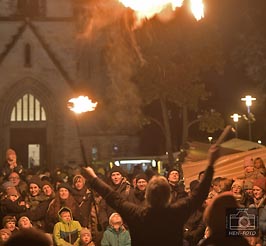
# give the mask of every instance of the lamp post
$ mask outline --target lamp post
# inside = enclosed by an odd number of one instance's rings
[[[87,157],[86,159],[86,154],[83,142],[81,136],[80,132],[80,128],[77,115],[90,111],[94,111],[98,103],[99,102],[94,102],[86,96],[80,96],[76,98],[71,98],[68,102],[68,108],[76,114],[75,121],[78,136],[80,144],[81,151],[82,153],[82,157],[85,165],[88,166]]]
[[[247,114],[248,122],[249,138],[250,141],[252,141],[251,126],[251,118],[252,114],[250,110],[250,108],[252,105],[252,101],[255,101],[256,99],[249,95],[248,95],[243,98],[240,99],[243,101],[245,101],[245,103],[247,107],[247,111],[248,115]]]
[[[238,122],[241,117],[242,116],[236,113],[234,113],[234,114],[230,116],[233,120],[234,121],[235,131],[235,137],[238,138]]]

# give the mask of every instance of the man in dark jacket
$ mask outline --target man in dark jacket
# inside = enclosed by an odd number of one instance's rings
[[[127,224],[131,235],[132,246],[147,246],[151,245],[155,246],[159,245],[176,246],[183,246],[183,227],[190,215],[200,207],[206,198],[209,190],[214,170],[213,166],[218,157],[218,147],[214,145],[209,148],[209,164],[205,172],[205,177],[190,198],[180,199],[176,204],[170,204],[171,192],[169,184],[166,178],[162,176],[154,176],[149,182],[146,192],[146,196],[147,206],[141,207],[127,201],[109,186],[97,177],[92,168],[88,167],[85,170],[92,188],[96,190],[106,201],[109,205],[118,211]]]

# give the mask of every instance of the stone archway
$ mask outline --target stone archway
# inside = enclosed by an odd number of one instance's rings
[[[54,101],[52,93],[48,89],[35,79],[29,78],[25,78],[10,88],[3,99],[3,106],[0,114],[2,122],[0,122],[2,126],[0,130],[3,134],[3,142],[1,148],[2,156],[4,160],[6,149],[10,147],[15,149],[18,155],[18,160],[20,160],[24,167],[31,167],[37,164],[44,167],[45,166],[49,167],[49,164],[52,163],[52,148],[48,147],[53,145],[53,138],[52,138],[54,130],[53,123],[53,109],[50,104]],[[33,151],[35,151],[35,156],[38,160],[34,165],[31,160]],[[35,146],[35,150],[31,151],[31,148]],[[38,152],[36,157],[36,151]]]

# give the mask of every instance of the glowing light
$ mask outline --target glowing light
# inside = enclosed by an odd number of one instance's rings
[[[241,98],[242,101],[245,101],[247,107],[253,106],[252,105],[252,101],[256,100],[256,98],[251,97],[253,96],[248,95],[246,96],[244,97],[246,98]]]
[[[93,102],[86,96],[80,96],[76,98],[71,98],[68,102],[68,108],[72,111],[78,114],[90,111],[94,111],[98,103],[99,102]]]
[[[198,20],[199,20],[204,17],[204,6],[202,0],[190,0],[191,8],[191,10],[193,14],[197,21]]]
[[[234,113],[234,114],[230,116],[233,120],[234,122],[238,122],[239,120],[240,117],[241,119],[241,115],[240,115],[236,113]]]
[[[141,20],[151,18],[157,14],[158,14],[163,10],[170,6],[174,11],[177,7],[181,7],[183,3],[183,0],[130,0],[118,0],[126,7],[128,7],[135,11],[138,21],[141,22]],[[199,20],[204,17],[204,6],[202,0],[190,0],[191,10],[196,19]]]

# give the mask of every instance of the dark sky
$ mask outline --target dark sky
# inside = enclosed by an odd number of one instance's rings
[[[256,92],[257,86],[246,74],[246,67],[240,66],[237,67],[232,60],[231,56],[237,47],[237,38],[242,33],[249,33],[248,26],[245,26],[248,20],[241,16],[245,11],[248,12],[248,18],[253,18],[252,20],[259,34],[263,34],[265,20],[266,1],[255,1],[225,0],[223,2],[216,0],[212,0],[207,9],[210,15],[208,18],[212,21],[219,15],[218,19],[221,36],[221,40],[224,46],[226,61],[223,73],[219,74],[212,72],[205,77],[207,89],[213,93],[207,103],[209,107],[213,108],[222,114],[225,124],[234,124],[230,117],[234,112],[242,115],[247,113],[247,108],[244,102],[240,98],[250,95],[257,98],[251,108],[251,112],[255,115],[256,121],[251,125],[253,141],[262,140],[262,143],[266,145],[265,108],[263,98]],[[141,132],[142,140],[142,150],[144,155],[162,154],[164,150],[164,139],[160,130],[156,125],[149,125]],[[238,136],[239,138],[248,140],[248,122],[241,117],[238,124]],[[191,130],[192,137],[196,140],[200,141],[207,142],[207,138],[210,134],[199,132],[196,124]],[[180,133],[174,133],[178,135],[174,139],[174,144],[178,146]],[[177,124],[173,126],[173,132],[177,132],[180,125],[177,119]],[[220,134],[219,131],[213,134],[214,138]],[[157,110],[153,108],[152,110]]]

